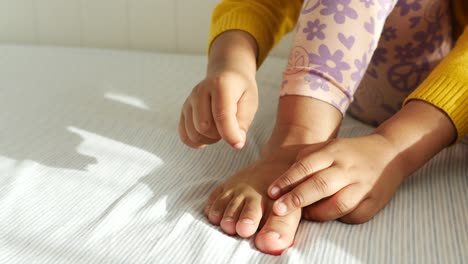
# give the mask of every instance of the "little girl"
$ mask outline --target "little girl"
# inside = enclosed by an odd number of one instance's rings
[[[363,223],[370,219],[388,203],[402,181],[444,148],[462,138],[468,131],[468,29],[461,35],[461,29],[468,24],[468,4],[462,0],[445,1],[431,0],[224,0],[215,9],[212,22],[207,77],[195,87],[183,106],[179,129],[180,137],[189,147],[200,148],[222,139],[238,150],[245,145],[247,131],[253,119],[258,103],[255,73],[275,43],[287,32],[295,28],[295,36],[282,83],[276,123],[273,133],[263,149],[261,159],[229,178],[210,195],[205,210],[209,220],[228,234],[250,237],[262,226],[256,237],[255,244],[261,251],[272,254],[280,253],[292,244],[301,217],[318,221],[338,220],[348,223]],[[357,119],[377,127],[369,136],[345,139],[335,139],[342,118],[346,111]],[[458,39],[453,49],[453,38]]]

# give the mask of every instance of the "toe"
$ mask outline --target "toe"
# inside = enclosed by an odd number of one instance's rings
[[[223,191],[223,190],[222,186],[218,186],[213,192],[212,191],[205,205],[204,210],[204,212],[208,217],[212,206],[214,202]]]
[[[269,216],[264,226],[261,231],[257,235],[255,241],[256,247],[261,251],[265,253],[275,255],[279,255],[286,249],[290,247],[293,243],[296,231],[297,230],[301,215],[301,210],[295,210],[295,211],[285,216],[278,216],[272,213]]]
[[[236,230],[239,235],[244,238],[247,238],[253,235],[257,230],[261,219],[263,214],[262,204],[260,196],[259,198],[246,198],[243,208],[236,225]]]
[[[232,194],[230,193],[222,193],[213,203],[209,210],[208,218],[211,223],[215,225],[220,225],[221,220],[224,214],[225,209],[232,199]]]
[[[227,234],[231,235],[235,235],[236,233],[236,222],[237,222],[242,209],[242,207],[244,203],[244,197],[242,196],[238,196],[233,198],[227,206],[224,212],[224,215],[220,223],[220,226],[223,231]]]

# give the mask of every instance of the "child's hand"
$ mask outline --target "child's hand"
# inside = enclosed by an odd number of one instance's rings
[[[241,149],[245,143],[247,131],[255,115],[258,105],[258,97],[256,84],[255,80],[235,71],[223,71],[223,72],[210,75],[195,87],[183,105],[179,128],[179,133],[182,140],[186,145],[195,148],[199,148],[208,144],[212,144],[218,141],[222,138],[233,147],[237,149]]]
[[[207,77],[195,87],[183,105],[179,126],[180,137],[185,144],[194,148],[200,148],[208,144],[213,144],[222,138],[235,149],[241,149],[245,144],[247,130],[252,122],[258,106],[258,93],[255,79],[256,69],[257,45],[255,40],[250,34],[240,30],[230,30],[223,33],[216,38],[211,47],[207,72]]]
[[[277,215],[285,215],[297,208],[309,206],[303,210],[304,217],[311,220],[323,221],[339,219],[345,222],[354,223],[362,223],[372,218],[391,198],[404,178],[403,168],[396,149],[383,137],[377,134],[373,134],[365,137],[333,140],[317,151],[317,146],[313,145],[303,150],[298,156],[298,161],[283,175],[270,185],[268,192],[270,197],[277,200],[272,208]]]

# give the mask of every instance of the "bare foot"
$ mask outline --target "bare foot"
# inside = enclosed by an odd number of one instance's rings
[[[301,216],[301,211],[300,209],[286,216],[278,216],[270,212],[273,200],[269,199],[267,193],[267,189],[270,184],[291,166],[294,159],[275,157],[277,158],[266,158],[259,160],[232,176],[211,193],[204,211],[212,224],[219,225],[224,232],[230,235],[238,235],[245,238],[252,236],[258,230],[259,226],[263,226],[257,235],[255,241],[257,248],[263,252],[277,255],[292,245],[294,238]]]
[[[261,226],[254,243],[260,251],[270,254],[279,254],[292,245],[301,216],[300,208],[285,216],[278,216],[270,212],[273,201],[267,196],[267,189],[271,183],[286,171],[295,161],[298,152],[307,145],[325,141],[335,136],[342,117],[340,112],[332,106],[317,99],[299,96],[285,96],[280,98],[276,125],[272,135],[262,151],[262,158],[229,178],[211,194],[204,211],[212,224],[219,225],[224,232],[231,235],[237,234],[245,238],[253,236]]]

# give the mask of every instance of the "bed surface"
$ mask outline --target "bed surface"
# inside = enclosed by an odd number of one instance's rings
[[[199,151],[192,150],[181,144],[176,133],[180,107],[192,87],[202,78],[205,71],[205,57],[198,56],[133,53],[103,50],[1,45],[0,53],[0,263],[468,263],[468,145],[457,144],[443,151],[405,182],[389,205],[367,224],[353,226],[335,222],[321,223],[301,222],[294,247],[276,257],[263,254],[255,249],[253,241],[225,235],[216,227],[209,224],[202,213],[202,207],[210,191],[225,178],[258,157],[261,144],[267,139],[273,124],[282,69],[287,61],[270,57],[259,72],[260,108],[248,137],[248,146],[240,152],[232,150],[224,143]],[[368,133],[371,128],[347,117],[340,134],[347,137]]]

